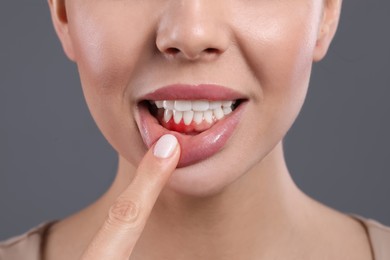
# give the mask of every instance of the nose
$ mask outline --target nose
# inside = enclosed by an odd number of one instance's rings
[[[162,11],[157,30],[156,44],[159,51],[167,57],[172,57],[181,58],[192,61],[204,58],[208,58],[217,56],[225,52],[229,44],[229,34],[227,29],[223,22],[223,12],[220,6],[215,3],[219,1],[201,0],[174,0]]]

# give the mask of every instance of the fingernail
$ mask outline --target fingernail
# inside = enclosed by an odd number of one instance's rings
[[[175,136],[170,134],[165,134],[167,135],[162,136],[157,142],[154,148],[154,155],[159,158],[167,158],[171,156],[176,147],[178,143],[178,142]]]

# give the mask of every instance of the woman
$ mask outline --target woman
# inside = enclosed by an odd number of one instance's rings
[[[311,199],[302,193],[291,180],[283,155],[282,140],[301,109],[307,90],[312,64],[324,57],[336,31],[341,7],[341,0],[248,1],[230,0],[92,1],[48,0],[54,25],[68,58],[77,63],[87,104],[99,128],[120,156],[117,177],[105,194],[90,206],[63,220],[41,226],[25,235],[6,242],[0,247],[0,255],[5,259],[93,259],[374,259],[389,259],[390,231],[377,223],[342,214]]]

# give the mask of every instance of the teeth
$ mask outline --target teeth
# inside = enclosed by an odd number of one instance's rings
[[[171,110],[165,110],[164,113],[164,120],[166,123],[171,119],[173,115],[173,111]]]
[[[213,121],[213,112],[210,110],[208,110],[204,112],[204,118],[206,121],[206,122],[211,124]]]
[[[204,100],[195,100],[197,101],[192,101],[192,109],[195,111],[205,111],[209,109],[209,102]]]
[[[223,107],[231,107],[233,103],[233,101],[223,101],[222,104]]]
[[[164,99],[163,104],[164,109],[174,110],[174,101],[169,100],[165,100]]]
[[[222,102],[220,101],[212,101],[214,102],[210,102],[209,105],[209,109],[211,110],[219,108],[222,106]]]
[[[203,120],[203,112],[196,111],[194,112],[194,116],[193,118],[196,124],[200,124]]]
[[[155,103],[158,109],[159,108],[163,108],[163,101],[155,101]]]
[[[222,119],[224,117],[224,113],[221,107],[219,107],[215,109],[214,108],[213,113],[214,115],[217,120]]]
[[[230,107],[223,107],[223,111],[224,115],[227,115],[231,113],[232,112],[232,108]]]
[[[191,101],[183,100],[176,100],[178,101],[174,101],[174,106],[175,110],[182,111],[187,111],[191,110],[192,106],[192,102]]]
[[[193,119],[194,115],[194,111],[190,110],[191,111],[185,111],[183,114],[183,118],[185,126],[186,125],[190,125]]]
[[[179,124],[181,120],[183,117],[183,112],[174,110],[173,112],[174,122],[177,124]]]
[[[216,120],[220,120],[225,116],[231,113],[233,109],[231,105],[234,105],[236,101],[224,101],[190,100],[161,100],[157,101],[148,101],[153,104],[160,109],[164,109],[164,113],[163,118],[166,123],[173,118],[175,123],[179,124],[182,119],[185,125],[190,125],[193,121],[199,125],[204,121],[211,124]]]

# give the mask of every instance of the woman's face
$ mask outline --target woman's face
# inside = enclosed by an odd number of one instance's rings
[[[320,41],[323,17],[323,2],[319,0],[144,0],[69,0],[65,2],[66,14],[60,17],[60,38],[69,57],[77,63],[86,100],[92,114],[99,128],[110,143],[124,159],[136,167],[147,150],[161,135],[173,129],[182,146],[180,168],[176,170],[167,186],[177,191],[190,194],[209,194],[220,190],[259,164],[283,138],[295,119],[303,103],[307,90],[313,59],[320,59],[328,46],[322,46]],[[163,113],[169,118],[171,112],[176,114],[177,125],[174,115],[166,124]],[[155,101],[164,101],[164,107],[157,110]],[[170,107],[173,100],[184,100],[192,102],[176,102],[177,106]],[[182,114],[186,118],[188,126],[184,123],[179,110],[185,110]],[[222,101],[224,105],[205,101]],[[215,106],[212,110],[202,107]],[[236,101],[232,107],[229,101]]]

